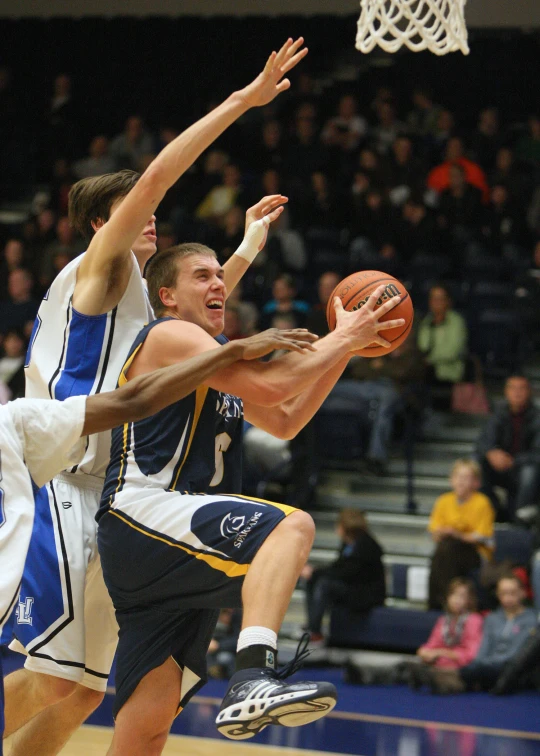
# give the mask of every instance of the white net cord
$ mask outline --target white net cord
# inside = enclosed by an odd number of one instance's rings
[[[467,31],[464,18],[464,7],[467,0],[360,0],[361,11],[355,47],[363,53],[370,53],[376,45],[393,54],[403,45],[416,52],[426,49],[437,55],[444,55],[448,53],[461,50],[464,54],[468,54]]]

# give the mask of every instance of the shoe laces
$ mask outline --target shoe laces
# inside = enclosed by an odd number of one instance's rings
[[[278,670],[276,670],[275,675],[280,680],[284,679],[292,675],[302,667],[312,651],[308,647],[310,640],[310,633],[305,632],[299,642],[293,659]]]

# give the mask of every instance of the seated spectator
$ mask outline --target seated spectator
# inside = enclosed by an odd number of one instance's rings
[[[449,231],[454,245],[454,254],[459,258],[463,257],[466,250],[465,244],[475,239],[478,235],[478,230],[482,221],[482,196],[480,191],[466,181],[465,170],[458,162],[450,165],[448,170],[449,184],[447,188],[442,190],[439,200],[438,213],[438,223],[440,228]],[[462,260],[457,259],[457,264]]]
[[[329,566],[315,569],[307,563],[300,575],[307,581],[306,590],[308,628],[313,642],[323,642],[322,623],[325,612],[335,603],[347,604],[351,609],[362,612],[384,604],[386,595],[384,566],[382,560],[382,548],[369,532],[365,516],[360,510],[346,509],[341,511],[336,529],[341,542],[339,557]]]
[[[450,389],[453,384],[462,380],[465,369],[465,359],[467,344],[467,328],[464,318],[452,309],[452,300],[448,289],[442,284],[437,284],[431,287],[429,294],[429,312],[422,320],[419,327],[417,341],[420,351],[424,354],[427,367],[427,381],[431,386]],[[449,407],[450,391],[447,404]]]
[[[317,283],[317,289],[318,301],[312,308],[307,317],[306,326],[309,331],[322,337],[329,333],[326,315],[326,309],[328,301],[333,291],[340,281],[340,276],[336,273],[332,271],[327,271],[320,276]]]
[[[396,665],[359,665],[349,660],[344,669],[346,681],[350,683],[386,685],[399,684],[407,684],[414,689],[419,689],[422,685],[431,683],[431,669],[457,669],[470,663],[476,655],[481,644],[483,619],[476,611],[476,595],[473,583],[469,580],[461,578],[454,578],[449,585],[444,606],[445,614],[438,619],[426,643],[417,650],[418,660],[401,662]]]
[[[437,125],[441,108],[433,102],[432,94],[427,87],[416,87],[413,92],[412,96],[413,108],[410,112],[407,118],[408,126],[412,133],[424,138],[433,135],[437,132]]]
[[[24,267],[25,260],[24,259],[24,244],[20,239],[14,238],[9,238],[6,242],[3,251],[2,258],[0,261],[0,300],[5,299],[8,294],[7,286],[9,274],[14,270]]]
[[[282,129],[280,122],[276,120],[270,120],[263,123],[261,134],[258,140],[254,145],[249,163],[251,170],[255,171],[259,174],[266,170],[271,169],[279,170],[283,167],[284,153],[284,147]]]
[[[476,593],[473,582],[465,578],[456,577],[449,583],[444,604],[445,615],[437,621],[427,642],[417,650],[417,655],[425,665],[446,669],[457,669],[470,663],[476,656],[481,644],[483,619],[476,611]]]
[[[442,607],[451,580],[456,577],[469,577],[480,568],[483,560],[490,561],[494,552],[493,529],[494,513],[489,500],[485,495],[479,492],[481,471],[479,465],[471,460],[458,460],[453,466],[450,480],[453,491],[442,495],[437,499],[430,517],[428,528],[436,545],[435,551],[432,557],[429,584],[429,609],[438,609]]]
[[[540,488],[540,410],[532,403],[531,387],[527,377],[515,375],[507,379],[505,385],[505,400],[489,417],[477,442],[476,453],[482,467],[483,489],[492,502],[500,521],[513,520],[515,516],[525,516],[528,508],[537,504],[537,498]],[[494,486],[501,487],[507,491],[507,500],[505,510],[494,490]]]
[[[358,114],[358,105],[356,99],[353,95],[348,94],[341,97],[339,101],[336,115],[332,117],[326,122],[321,135],[321,141],[330,147],[339,147],[348,152],[355,150],[367,133],[367,120]]]
[[[448,141],[445,154],[445,161],[441,164],[432,169],[427,178],[427,184],[429,188],[433,189],[439,193],[450,187],[450,167],[457,163],[464,169],[465,182],[480,190],[482,194],[482,200],[487,203],[489,199],[489,189],[485,175],[480,165],[464,157],[463,141],[457,137],[451,137]]]
[[[426,139],[427,145],[427,151],[430,164],[439,164],[444,158],[449,140],[454,136],[455,122],[453,113],[447,109],[442,109],[439,112],[434,132]]]
[[[350,263],[352,268],[357,270],[361,267],[368,267],[377,251],[385,244],[392,241],[395,235],[395,226],[392,215],[392,209],[380,189],[371,187],[365,194],[353,197],[353,212],[350,227],[351,236],[353,240],[351,247],[351,258]]]
[[[71,225],[67,216],[64,216],[59,218],[56,224],[56,239],[45,247],[41,260],[39,282],[40,286],[44,293],[51,283],[58,270],[54,271],[53,260],[59,254],[67,257],[69,262],[84,251],[87,246],[82,238],[77,238],[76,232]]]
[[[332,392],[332,396],[338,396],[352,400],[356,397],[375,402],[375,415],[373,419],[366,457],[366,470],[376,475],[385,475],[396,416],[404,411],[406,407],[418,403],[418,388],[423,378],[424,369],[413,339],[409,339],[388,355],[376,358],[357,358],[351,361],[349,371],[352,380],[343,380],[337,383]]]
[[[88,149],[88,156],[73,163],[73,173],[79,179],[85,178],[91,176],[96,176],[115,171],[116,165],[114,158],[109,153],[109,142],[106,136],[102,135],[98,135],[93,138]]]
[[[15,329],[11,329],[5,333],[3,340],[3,355],[0,359],[0,380],[7,385],[16,372],[24,363],[26,342],[21,331]]]
[[[49,203],[53,213],[59,216],[68,216],[69,192],[76,179],[72,171],[72,167],[66,158],[58,158],[53,165],[53,175],[50,184],[50,199]]]
[[[522,249],[526,241],[525,226],[523,212],[516,204],[513,197],[509,194],[507,187],[498,183],[491,188],[489,205],[484,209],[482,224],[482,233],[494,254],[502,254],[508,261],[518,263],[522,255]]]
[[[511,573],[500,578],[497,583],[497,597],[501,607],[487,616],[484,622],[482,645],[473,661],[457,670],[443,669],[433,670],[431,682],[433,693],[455,693],[467,690],[491,689],[503,671],[523,646],[537,626],[536,611],[523,607],[524,591],[520,579]]]
[[[385,162],[384,171],[384,183],[387,189],[391,205],[401,207],[413,191],[422,189],[424,181],[424,167],[420,160],[416,158],[413,152],[413,145],[411,139],[406,135],[399,135],[393,143]]]
[[[392,145],[400,133],[406,133],[406,125],[398,120],[395,107],[393,103],[387,100],[382,100],[376,107],[378,123],[373,129],[371,135],[371,140],[375,149],[379,154],[384,155],[389,153]]]
[[[306,185],[312,173],[324,169],[327,162],[327,156],[325,148],[320,143],[317,137],[317,129],[313,119],[314,118],[296,115],[295,126],[290,145],[286,153],[284,168],[290,177],[292,184]]]
[[[524,330],[533,350],[540,349],[540,239],[534,245],[530,262],[527,267],[518,278],[515,294],[517,308],[524,324]]]
[[[34,281],[31,273],[26,269],[21,268],[12,271],[8,277],[8,300],[0,302],[0,330],[6,332],[12,329],[24,329],[28,322],[33,323],[35,319],[39,305],[39,303],[32,298],[32,292]]]
[[[483,108],[479,115],[477,127],[471,136],[470,144],[472,156],[480,165],[484,171],[489,172],[493,169],[495,162],[497,152],[500,146],[501,139],[498,109],[493,107]]]
[[[310,309],[309,304],[302,300],[295,299],[297,291],[293,277],[288,274],[282,274],[274,280],[272,288],[273,299],[265,304],[262,310],[261,321],[261,327],[263,330],[269,326],[275,314],[292,314],[296,323],[295,327],[304,327],[307,315]]]
[[[117,135],[112,141],[110,145],[109,153],[116,165],[116,170],[127,169],[138,170],[139,162],[146,155],[154,152],[154,144],[151,134],[146,130],[142,118],[138,115],[131,115],[126,119],[124,131]]]
[[[524,135],[517,143],[515,149],[515,154],[518,159],[535,167],[540,166],[540,116],[534,114],[529,117],[528,122],[528,134]]]
[[[439,249],[439,231],[433,214],[428,210],[421,197],[413,195],[402,205],[401,218],[397,225],[396,235],[399,240],[400,253],[404,262],[410,261],[417,255],[428,255]]]
[[[256,333],[259,314],[256,306],[251,302],[242,300],[243,288],[242,279],[229,294],[227,301],[227,306],[235,306],[239,316],[240,324],[240,329],[243,338]]]
[[[242,622],[242,611],[238,609],[221,609],[213,637],[209,644],[207,660],[209,675],[216,679],[229,679],[235,671],[235,664],[236,650]]]
[[[515,159],[514,152],[508,147],[501,147],[496,153],[494,167],[489,177],[489,186],[502,185],[507,187],[510,193],[520,205],[527,203],[530,197],[531,191],[531,170],[526,166],[518,164]]]
[[[242,192],[241,175],[238,166],[233,164],[229,164],[223,169],[222,182],[210,191],[196,209],[196,217],[200,219],[213,223],[220,223],[228,212],[237,202]]]

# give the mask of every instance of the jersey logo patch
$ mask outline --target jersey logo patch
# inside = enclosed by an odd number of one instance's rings
[[[232,517],[232,513],[228,513],[223,519],[221,523],[220,530],[221,534],[224,538],[228,538],[232,536],[236,536],[238,532],[242,529],[245,523],[245,516]]]
[[[62,503],[62,507],[66,510],[72,507],[72,503],[68,501],[63,501]]]
[[[18,603],[18,607],[16,611],[17,623],[22,624],[32,625],[33,620],[31,614],[34,601],[34,597],[27,597],[24,602],[20,601]]]

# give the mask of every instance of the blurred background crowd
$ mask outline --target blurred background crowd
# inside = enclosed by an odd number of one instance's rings
[[[291,90],[266,108],[245,115],[221,137],[168,193],[158,211],[158,249],[191,240],[208,244],[224,262],[242,242],[246,210],[264,195],[282,193],[290,200],[270,231],[267,244],[227,303],[225,334],[232,340],[268,327],[306,327],[322,336],[327,332],[325,311],[328,298],[341,277],[360,269],[383,270],[401,279],[410,291],[416,312],[414,332],[403,346],[384,359],[355,358],[313,424],[289,445],[250,428],[246,436],[245,490],[260,495],[272,484],[272,495],[315,510],[317,485],[326,462],[385,481],[392,473],[391,456],[406,458],[409,511],[416,511],[412,489],[415,443],[427,438],[453,411],[484,418],[474,426],[470,461],[452,474],[452,492],[440,496],[428,525],[436,545],[428,599],[431,608],[441,609],[453,578],[471,579],[482,600],[481,569],[494,555],[494,520],[536,526],[540,488],[540,413],[534,402],[534,379],[529,376],[540,342],[540,98],[536,89],[538,42],[527,35],[479,36],[473,48],[476,77],[468,83],[462,56],[439,60],[421,55],[375,57],[361,64],[344,51],[344,19],[271,21],[221,19],[217,26],[200,19],[7,21],[10,44],[0,57],[0,402],[24,395],[24,358],[39,303],[57,273],[86,247],[68,221],[68,192],[77,179],[127,168],[143,172],[160,149],[249,77],[260,62],[261,41],[302,32],[311,50],[308,63],[294,75]],[[313,569],[305,573],[312,635],[321,637],[323,611],[348,593],[347,584],[364,582],[358,560],[350,573],[344,563],[367,528],[364,519],[352,538],[341,528],[340,565],[315,587]],[[381,605],[385,600],[384,574],[368,600],[361,607]],[[530,569],[530,550],[505,564],[506,571],[520,562]],[[374,563],[382,565],[380,546],[371,538]],[[514,583],[519,607],[526,596]]]

